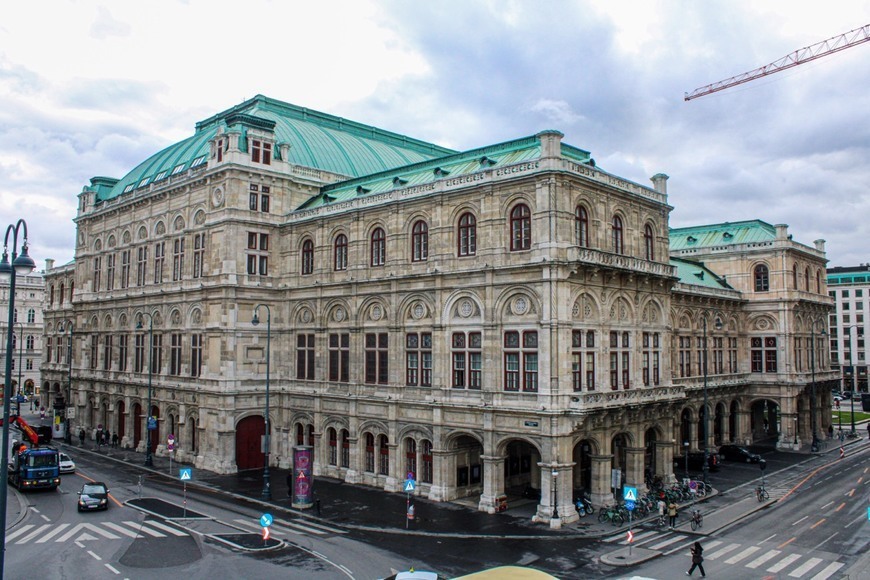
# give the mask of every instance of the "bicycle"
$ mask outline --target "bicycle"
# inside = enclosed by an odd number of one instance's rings
[[[690,522],[692,531],[696,531],[699,528],[701,528],[703,523],[703,517],[699,509],[693,509],[691,515],[691,520]]]
[[[598,520],[601,524],[609,520],[614,526],[619,526],[623,524],[625,520],[620,510],[616,507],[603,507],[599,513]]]
[[[769,494],[765,488],[761,486],[757,486],[755,490],[758,502],[762,502],[769,499]]]

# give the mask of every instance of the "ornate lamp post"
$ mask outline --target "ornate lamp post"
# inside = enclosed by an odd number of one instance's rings
[[[705,316],[703,319],[703,425],[703,436],[704,440],[703,445],[704,453],[702,474],[702,478],[705,485],[707,484],[708,473],[709,469],[708,463],[709,457],[708,436],[708,353],[707,330],[707,321]],[[714,324],[717,330],[721,330],[723,325],[720,319],[717,317]]]
[[[12,345],[16,278],[20,275],[27,275],[35,269],[35,261],[28,255],[27,232],[27,224],[22,218],[14,226],[10,224],[7,228],[4,241],[4,248],[0,265],[0,277],[10,280],[5,375],[3,406],[2,444],[0,451],[4,456],[0,462],[0,518],[3,523],[0,527],[0,577],[3,576],[5,564],[6,519],[8,487],[6,483],[8,476],[8,462],[5,456],[9,447],[9,427],[12,362],[13,358]],[[11,264],[7,250],[10,232],[14,235]],[[18,237],[20,228],[23,234],[22,255],[18,256]]]
[[[70,409],[72,406],[71,389],[72,379],[72,364],[73,360],[72,355],[73,333],[74,327],[72,320],[68,320],[66,324],[68,333],[68,349],[67,353],[68,369],[68,375],[67,392],[65,414],[65,428],[64,439],[67,444],[71,444],[72,440],[72,426],[70,414]]]
[[[853,352],[855,344],[851,339],[851,331],[854,326],[849,326],[849,335],[850,341],[849,356],[850,366],[852,370],[852,393],[850,398],[851,420],[851,435],[856,437],[856,430],[854,408],[854,402],[855,398],[858,393],[856,379],[857,381],[857,371],[853,361]]]
[[[19,348],[19,358],[18,377],[16,401],[16,414],[20,415],[20,407],[21,403],[20,398],[22,391],[22,378],[23,356],[24,341],[23,330],[23,324],[20,320],[17,324],[20,328],[17,339]]]
[[[554,463],[551,471],[553,491],[553,512],[552,519],[559,519],[559,516],[557,506],[557,478],[558,476],[557,463]]]
[[[146,420],[146,451],[145,466],[153,466],[151,439],[151,430],[152,417],[151,413],[152,407],[152,374],[153,352],[153,317],[149,312],[140,313],[136,328],[139,330],[143,329],[141,318],[143,316],[148,316],[149,320],[149,349],[148,372],[148,382]]]
[[[816,393],[815,370],[815,320],[811,325],[811,406],[811,423],[812,435],[811,452],[819,452],[819,442],[817,433],[816,406]],[[826,332],[822,330],[819,336],[826,336]]]
[[[258,315],[259,310],[262,306],[267,312],[267,337],[266,360],[265,411],[264,422],[265,426],[264,445],[263,445],[265,457],[263,477],[263,482],[262,499],[267,500],[272,500],[269,467],[270,445],[270,437],[271,429],[269,403],[270,403],[270,351],[271,329],[271,311],[268,305],[260,304],[255,307],[252,322],[254,326],[258,325],[260,321]]]

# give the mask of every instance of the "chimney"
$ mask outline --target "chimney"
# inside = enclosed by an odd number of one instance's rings
[[[54,268],[54,264],[55,260],[50,258],[46,258],[45,261],[45,271],[49,271]]]
[[[813,242],[817,251],[824,253],[825,251],[825,242],[827,242],[823,239],[818,239]]]
[[[788,239],[787,231],[788,225],[786,224],[776,224],[775,226],[776,232],[776,236],[775,236],[777,240],[784,240]]]
[[[662,173],[658,173],[652,177],[651,180],[653,182],[654,190],[664,195],[667,195],[667,181],[670,177],[667,175]]]

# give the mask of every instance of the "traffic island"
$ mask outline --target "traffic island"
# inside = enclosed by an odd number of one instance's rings
[[[284,545],[283,541],[272,538],[264,539],[261,534],[253,533],[229,533],[225,534],[210,534],[205,536],[240,550],[251,551],[260,551],[276,549]]]

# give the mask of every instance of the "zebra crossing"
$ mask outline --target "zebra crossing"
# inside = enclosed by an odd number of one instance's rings
[[[187,532],[154,520],[139,522],[134,521],[83,523],[74,524],[68,523],[46,524],[26,524],[6,534],[6,545],[19,545],[31,543],[40,544],[52,542],[59,543],[71,541],[81,542],[100,539],[117,540],[123,537],[136,538],[142,538],[146,537],[157,538],[179,537],[190,536]]]
[[[270,527],[270,535],[281,537],[295,535],[309,535],[324,536],[331,535],[346,534],[346,531],[308,521],[297,521],[275,520]],[[246,519],[234,519],[233,523],[242,528],[256,532],[261,532],[263,528],[256,523]]]
[[[739,543],[729,543],[718,540],[708,540],[703,543],[705,565],[711,566],[710,562],[721,561],[730,566],[738,565],[753,570],[762,571],[772,574],[780,574],[784,577],[811,580],[826,580],[830,578],[846,564],[835,561],[827,561],[818,557],[810,557],[796,553],[785,553],[780,550],[764,548],[756,545],[746,546]],[[633,547],[642,547],[671,554],[681,550],[686,550],[698,537],[677,532],[654,530],[647,530],[636,533],[631,543]],[[617,534],[601,540],[606,543],[625,546],[628,542],[625,534]]]

